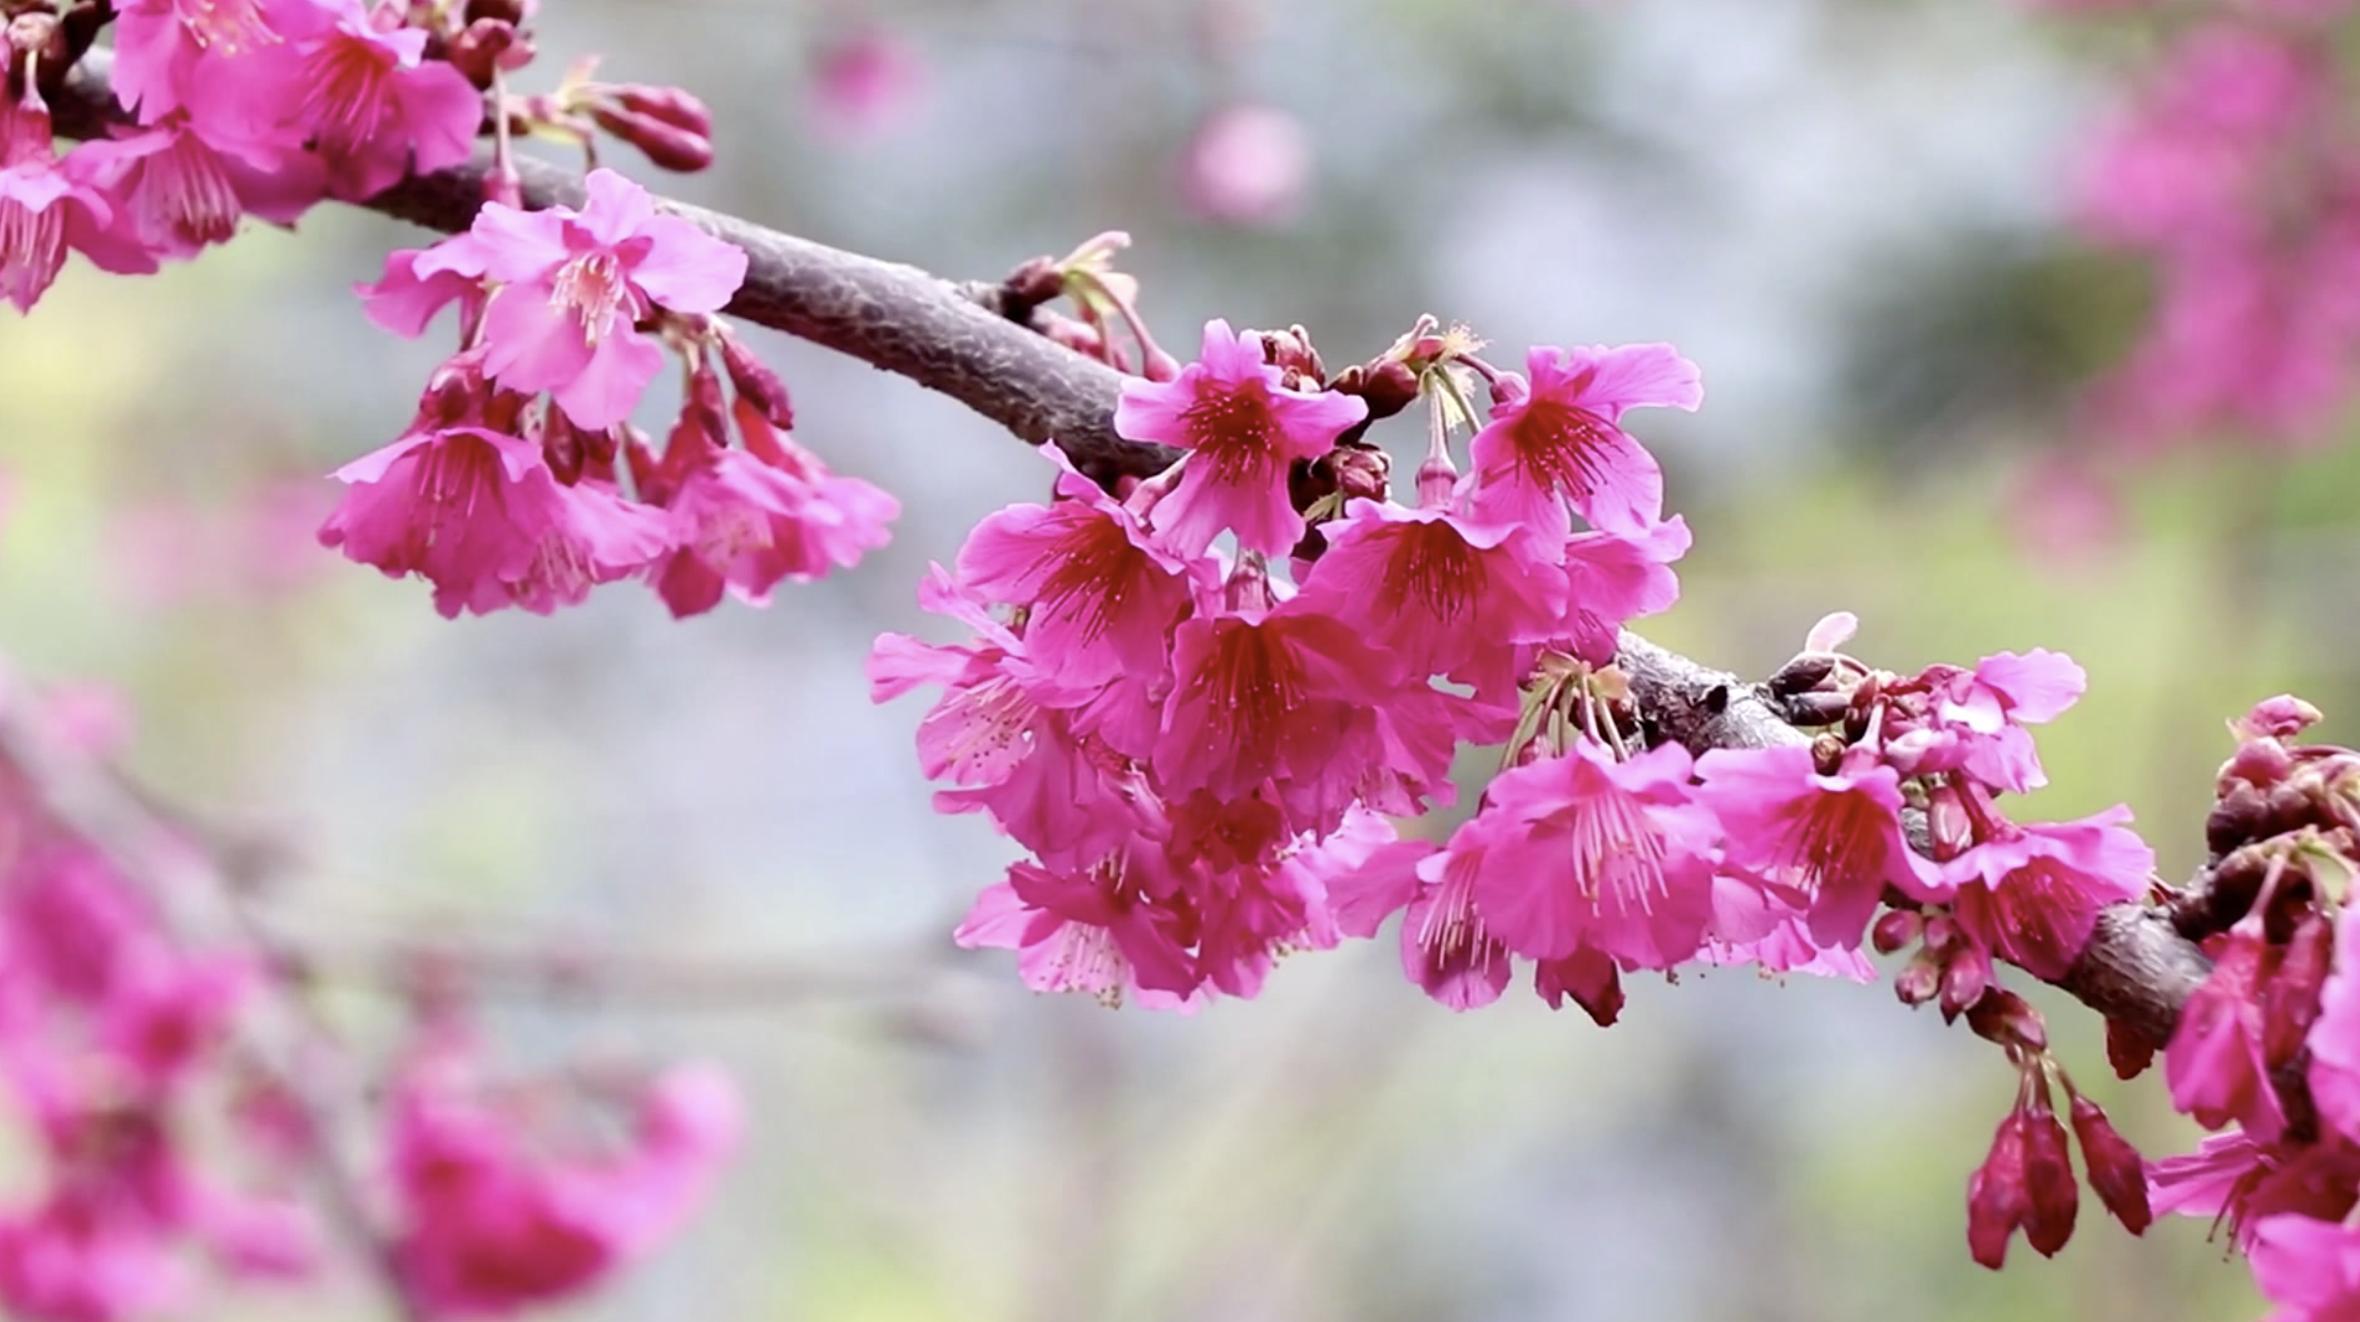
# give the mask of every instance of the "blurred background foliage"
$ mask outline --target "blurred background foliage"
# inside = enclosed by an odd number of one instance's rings
[[[1006,853],[978,819],[935,817],[908,746],[917,707],[870,708],[859,662],[879,629],[923,629],[912,586],[989,509],[1042,493],[1041,472],[1007,438],[940,398],[805,346],[764,338],[796,390],[805,441],[906,502],[896,543],[855,574],[681,626],[627,586],[560,617],[440,621],[419,584],[387,582],[310,545],[333,467],[390,439],[440,348],[376,334],[344,290],[415,234],[377,216],[331,210],[146,281],[71,271],[34,318],[0,324],[0,642],[31,675],[115,685],[138,714],[140,770],[181,800],[290,842],[272,913],[320,945],[336,1011],[364,1036],[388,1033],[399,1009],[336,955],[394,932],[518,938],[721,966],[736,960],[817,970],[810,983],[701,1009],[588,990],[486,1010],[513,1058],[708,1053],[732,1065],[752,1095],[753,1137],[715,1206],[677,1247],[581,1314],[869,1321],[1131,1319],[2239,1319],[2259,1309],[2202,1224],[2171,1223],[2135,1243],[2091,1210],[2064,1258],[1982,1273],[1963,1246],[1963,1186],[2012,1094],[1996,1052],[1871,988],[1718,975],[1640,986],[1612,1032],[1521,998],[1455,1019],[1399,980],[1389,942],[1293,963],[1262,999],[1179,1021],[1030,996],[998,957],[950,950],[948,928]],[[2301,691],[2353,738],[2360,446],[2290,455],[2233,441],[2105,469],[2119,507],[2049,480],[2055,457],[2079,454],[2074,389],[2124,344],[2144,298],[2140,274],[2084,251],[2058,222],[2063,171],[2109,91],[2109,40],[1994,0],[1297,0],[1284,6],[1129,0],[828,4],[765,0],[549,0],[543,68],[600,49],[614,77],[689,85],[717,109],[722,164],[667,189],[823,240],[961,276],[989,276],[1111,226],[1129,229],[1157,330],[1184,351],[1204,317],[1312,327],[1332,364],[1371,355],[1423,311],[1470,322],[1513,361],[1523,343],[1672,339],[1706,368],[1706,409],[1642,423],[1697,534],[1682,604],[1649,632],[1722,666],[1764,674],[1830,609],[1862,615],[1861,654],[1896,669],[2039,645],[2068,650],[2090,670],[2090,696],[2041,740],[2054,783],[2034,811],[2059,818],[2127,800],[2175,877],[2194,866],[2224,719],[2273,691]],[[1175,165],[1201,116],[1242,99],[1295,115],[1313,151],[1306,196],[1291,219],[1254,229],[1205,223],[1182,208]],[[872,27],[895,41],[915,77],[873,122],[843,123],[814,103],[822,51]],[[2063,1057],[2153,1156],[2194,1145],[2154,1082],[2114,1085],[2088,1015],[2054,1006]]]

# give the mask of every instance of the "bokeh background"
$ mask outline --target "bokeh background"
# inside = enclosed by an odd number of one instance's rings
[[[870,706],[860,662],[880,629],[926,630],[912,587],[985,512],[1041,493],[1041,470],[1000,432],[908,383],[774,336],[759,340],[795,388],[805,442],[905,501],[895,543],[852,574],[683,625],[629,586],[554,618],[438,619],[421,584],[386,581],[309,544],[333,467],[391,438],[439,349],[377,334],[345,290],[414,232],[362,212],[322,209],[296,238],[268,231],[149,281],[70,271],[33,319],[0,323],[0,644],[33,676],[112,685],[138,717],[138,768],[177,799],[288,842],[272,921],[321,950],[337,1016],[366,1042],[400,1026],[364,955],[389,938],[530,941],[711,974],[719,992],[509,988],[484,1013],[508,1059],[713,1056],[738,1073],[754,1124],[713,1205],[672,1249],[569,1317],[793,1318],[821,1322],[1421,1319],[2245,1319],[2260,1308],[2201,1223],[2128,1239],[2091,1207],[2064,1257],[1986,1274],[1966,1258],[1962,1191],[2014,1086],[1996,1051],[1873,988],[1724,974],[1634,984],[1623,1024],[1607,1032],[1520,995],[1463,1018],[1426,1003],[1380,943],[1289,963],[1262,998],[1179,1020],[1026,993],[1001,954],[954,951],[948,929],[1008,854],[980,819],[935,817],[908,745],[921,705]],[[1312,327],[1333,363],[1373,354],[1422,311],[1469,322],[1499,344],[1672,339],[1705,367],[1706,409],[1641,423],[1697,536],[1682,603],[1651,634],[1747,674],[1774,667],[1826,610],[1861,614],[1860,653],[1894,669],[2038,645],[2068,650],[2090,670],[2090,696],[2042,739],[2058,818],[2127,800],[2174,876],[2194,865],[2224,718],[2270,692],[2301,691],[2351,738],[2360,447],[2220,443],[2101,465],[2116,505],[2049,480],[2055,457],[2090,454],[2074,395],[2137,326],[2140,273],[2084,246],[2060,220],[2066,173],[2117,83],[2120,49],[2006,0],[1292,0],[1285,5],[1059,0],[824,5],[783,0],[551,0],[541,16],[546,67],[601,49],[614,76],[691,86],[722,120],[719,167],[666,188],[819,239],[961,276],[993,276],[1108,227],[1130,230],[1152,324],[1182,352],[1204,318]],[[1307,163],[1297,204],[1237,224],[1191,209],[1185,161],[1205,116],[1244,102],[1291,116]],[[2151,1155],[2194,1145],[2154,1081],[2114,1085],[2088,1015],[2055,1006],[2063,1056]],[[359,1316],[332,1292],[227,1302],[221,1316]]]

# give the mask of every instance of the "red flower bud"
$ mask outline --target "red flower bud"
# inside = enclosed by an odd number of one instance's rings
[[[654,118],[602,104],[591,108],[592,119],[605,131],[635,146],[660,168],[683,173],[699,171],[712,164],[714,153],[710,136]]]
[[[1968,1190],[1968,1237],[1971,1255],[1977,1263],[1995,1271],[2003,1266],[2008,1240],[2030,1213],[2030,1200],[2026,1185],[2026,1125],[2021,1111],[2011,1111],[1999,1125],[1985,1163],[1971,1175]]]
[[[722,340],[723,365],[733,386],[739,395],[751,402],[772,425],[782,430],[793,430],[793,410],[790,394],[782,378],[760,360],[736,336],[724,336]]]
[[[2082,1150],[2090,1184],[2108,1210],[2132,1235],[2140,1235],[2152,1221],[2144,1163],[2139,1153],[2114,1130],[2101,1108],[2076,1094],[2071,1105],[2072,1127]]]
[[[2076,1218],[2079,1193],[2064,1128],[2045,1104],[2027,1116],[2025,1139],[2025,1179],[2030,1211],[2024,1220],[2027,1242],[2041,1255],[2053,1257],[2070,1239]]]
[[[1880,954],[1893,954],[1917,940],[1922,928],[1922,916],[1914,910],[1890,910],[1879,916],[1872,928],[1871,939],[1874,949]]]
[[[710,138],[712,131],[712,118],[709,110],[702,101],[689,92],[675,87],[630,84],[607,88],[607,95],[618,108],[627,113],[669,125],[702,138]]]

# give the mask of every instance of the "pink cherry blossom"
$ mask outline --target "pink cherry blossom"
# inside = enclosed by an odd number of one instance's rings
[[[113,65],[109,81],[119,101],[151,125],[186,107],[203,106],[210,112],[226,90],[222,85],[252,80],[258,70],[244,58],[258,54],[272,58],[285,52],[291,33],[308,32],[317,26],[316,0],[125,0],[116,6]]]
[[[2285,1116],[2264,1058],[2261,989],[2271,954],[2254,919],[2227,935],[2210,975],[2187,1000],[2165,1057],[2166,1076],[2175,1106],[2211,1129],[2236,1121],[2256,1142],[2272,1143],[2284,1128]]]
[[[424,59],[429,33],[402,23],[402,9],[355,0],[320,0],[318,7],[291,4],[271,11],[286,37],[284,52],[264,61],[275,73],[278,85],[273,91],[289,122],[308,139],[326,167],[330,192],[349,201],[372,197],[412,172],[429,172],[467,161],[485,114],[483,95],[451,63]]]
[[[2037,976],[2052,981],[2063,977],[2088,941],[2100,909],[2109,904],[2136,899],[2144,893],[2154,873],[2155,855],[2128,826],[2130,810],[2119,806],[2080,821],[2014,826],[1943,865],[1946,883],[1956,888],[1956,914],[1962,928],[1980,944]]]
[[[320,542],[395,578],[414,573],[434,583],[436,609],[448,617],[515,606],[540,614],[584,600],[592,586],[640,572],[664,551],[670,537],[660,513],[625,501],[615,490],[586,478],[570,486],[558,483],[536,444],[504,431],[476,425],[425,426],[336,471],[349,490],[320,531]]]
[[[1469,841],[1465,847],[1426,856],[1417,866],[1417,877],[1423,884],[1404,912],[1400,937],[1404,974],[1438,1003],[1461,1012],[1489,1005],[1501,996],[1513,975],[1508,945],[1488,928],[1473,895],[1484,861],[1480,842]]]
[[[1599,530],[1638,534],[1662,521],[1663,478],[1656,460],[1619,425],[1625,412],[1632,407],[1667,406],[1693,411],[1702,403],[1698,368],[1665,343],[1628,346],[1535,347],[1528,354],[1529,384],[1512,383],[1470,445],[1475,466],[1474,509],[1479,516],[1559,535],[1568,528],[1567,505]]]
[[[664,459],[666,496],[661,502],[669,515],[674,549],[650,570],[651,579],[676,618],[702,613],[716,606],[725,590],[752,604],[763,605],[777,582],[813,582],[836,568],[849,568],[890,538],[886,527],[900,512],[895,498],[863,480],[832,474],[813,454],[773,430],[748,400],[734,401],[739,424],[749,443],[747,450],[723,449],[695,436],[676,435]]]
[[[1026,639],[1032,655],[1063,682],[1081,687],[1103,684],[1123,674],[1160,675],[1169,661],[1172,631],[1190,606],[1192,584],[1201,583],[1200,565],[1162,548],[1131,511],[1061,463],[1052,505],[1018,504],[989,516],[971,532],[956,562],[960,579],[986,600],[1027,609]]]
[[[1909,848],[1900,822],[1901,799],[1898,774],[1855,749],[1832,776],[1817,772],[1810,747],[1800,745],[1748,750],[1713,749],[1697,761],[1702,800],[1718,814],[1727,833],[1725,849],[1730,862],[1741,869],[1800,889],[1809,898],[1811,934],[1821,944],[1857,947],[1866,924],[1888,885],[1930,901],[1946,896],[1932,865]]]
[[[954,935],[961,947],[1017,949],[1022,979],[1037,992],[1081,992],[1111,1004],[1134,1003],[1157,1009],[1192,1009],[1202,1001],[1196,994],[1200,979],[1186,945],[1191,936],[1189,915],[1148,894],[1126,856],[1118,854],[1078,875],[1066,876],[1029,863],[1012,866],[1007,881],[984,890]]]
[[[1441,508],[1414,509],[1357,498],[1348,504],[1344,521],[1323,526],[1328,545],[1300,599],[1306,607],[1328,614],[1392,657],[1408,675],[1419,678],[1438,673],[1499,690],[1513,686],[1507,671],[1512,645],[1547,639],[1566,610],[1565,573],[1550,561],[1550,546],[1509,526],[1481,524]]]
[[[678,217],[660,214],[646,190],[612,170],[590,173],[585,207],[526,212],[492,201],[479,211],[473,227],[488,276],[504,285],[485,315],[486,369],[507,388],[529,392],[549,391],[576,425],[596,432],[625,420],[662,364],[662,350],[634,324],[658,307],[682,314],[716,313],[740,287],[748,264],[744,252]]]
[[[971,644],[936,645],[890,633],[879,637],[868,664],[873,701],[884,702],[925,684],[941,687],[943,696],[918,726],[917,743],[922,768],[930,779],[948,780],[954,788],[938,792],[935,803],[942,812],[985,812],[1050,867],[1085,869],[1122,844],[1140,827],[1145,797],[1131,772],[1107,749],[1077,732],[1071,712],[1091,695],[1059,685],[1030,661],[1025,641],[996,621],[945,572],[936,566],[920,589],[921,606],[967,624],[977,636]]]
[[[1364,723],[1369,708],[1382,701],[1389,663],[1348,627],[1333,618],[1301,607],[1299,600],[1274,610],[1251,609],[1218,619],[1193,619],[1180,626],[1173,649],[1174,687],[1153,754],[1154,771],[1173,794],[1203,789],[1220,798],[1240,798],[1272,780],[1291,801],[1313,800],[1338,810],[1363,768],[1342,763],[1337,757],[1347,732]]]
[[[1515,768],[1490,783],[1485,807],[1453,836],[1451,850],[1478,847],[1473,899],[1489,930],[1514,952],[1539,960],[1563,959],[1586,947],[1603,951],[1628,968],[1669,969],[1696,955],[1713,914],[1713,851],[1719,826],[1690,793],[1692,761],[1685,750],[1671,743],[1619,763],[1605,747],[1583,737],[1568,753]]]
[[[183,117],[81,146],[75,157],[87,170],[92,184],[106,197],[128,235],[153,254],[183,258],[233,237],[241,216],[251,214],[273,223],[290,224],[322,196],[323,179],[315,157],[296,153],[256,153],[250,156],[216,148]]]
[[[1287,389],[1282,370],[1267,363],[1259,340],[1235,333],[1226,321],[1213,320],[1205,327],[1199,359],[1170,381],[1127,380],[1116,409],[1115,428],[1125,438],[1177,446],[1190,452],[1175,488],[1154,506],[1149,522],[1181,555],[1200,555],[1224,529],[1236,532],[1240,548],[1273,556],[1285,555],[1301,539],[1306,525],[1289,498],[1288,473],[1293,461],[1314,459],[1332,448],[1339,434],[1366,417],[1366,403],[1354,396]]]
[[[62,163],[55,154],[48,113],[37,105],[10,107],[0,97],[0,296],[27,314],[60,274],[70,248],[102,268],[117,273],[143,273],[155,270],[155,262],[135,241],[116,231],[115,213],[83,168]]]

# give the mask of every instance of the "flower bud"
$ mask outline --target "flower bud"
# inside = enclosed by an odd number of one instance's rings
[[[2099,1106],[2076,1094],[2071,1105],[2072,1125],[2083,1154],[2090,1184],[2108,1210],[2132,1235],[2140,1235],[2152,1221],[2144,1163],[2139,1153],[2118,1135]]]
[[[2251,783],[2239,780],[2227,783],[2225,791],[2208,815],[2206,823],[2207,844],[2213,856],[2218,858],[2247,843],[2267,837],[2270,815],[2265,795]]]
[[[782,430],[793,430],[793,410],[790,394],[782,378],[760,360],[735,335],[724,335],[721,342],[723,364],[732,385],[741,397],[751,402],[772,425]]]
[[[1836,657],[1829,653],[1806,653],[1795,656],[1773,673],[1766,682],[1772,693],[1784,696],[1792,696],[1812,690],[1832,675],[1837,663]]]
[[[1989,954],[1979,946],[1969,944],[1954,953],[1944,969],[1941,987],[1941,1008],[1946,1022],[1955,1021],[1959,1014],[1975,1006],[1988,995],[1992,970]]]
[[[677,128],[700,138],[711,138],[713,123],[710,109],[698,98],[682,88],[639,84],[626,84],[606,88],[607,98],[623,112]]]
[[[1991,987],[1967,1011],[1968,1025],[1977,1035],[1998,1044],[2020,1046],[2036,1051],[2045,1050],[2047,1045],[2044,1021],[2037,1010],[2016,993],[2000,987]]]
[[[1896,909],[1880,915],[1872,928],[1871,937],[1873,948],[1880,954],[1893,954],[1917,940],[1922,929],[1922,917],[1917,911]]]
[[[2078,1185],[2071,1163],[2065,1129],[2044,1103],[2026,1117],[2024,1175],[2030,1210],[2023,1221],[2028,1244],[2044,1256],[2053,1257],[2070,1239],[2077,1215]]]
[[[1894,979],[1895,994],[1905,1005],[1919,1005],[1933,998],[1940,990],[1943,968],[1929,953],[1921,952]]]
[[[1416,373],[1405,364],[1395,359],[1387,359],[1373,364],[1350,367],[1338,376],[1332,387],[1339,392],[1357,395],[1367,404],[1369,421],[1398,415],[1418,398],[1419,382]]]
[[[601,129],[638,148],[658,168],[681,173],[701,171],[713,163],[714,153],[710,136],[653,117],[624,110],[604,103],[591,108],[591,117]]]
[[[448,43],[444,53],[448,62],[480,89],[490,89],[496,72],[516,69],[529,62],[534,54],[531,42],[508,21],[488,18],[472,21]]]
[[[2016,1228],[2024,1223],[2031,1210],[2026,1183],[2026,1123],[2021,1111],[2011,1111],[1999,1125],[1986,1161],[1970,1177],[1968,1193],[1968,1240],[1973,1259],[1990,1270],[2002,1268],[2008,1241]]]

